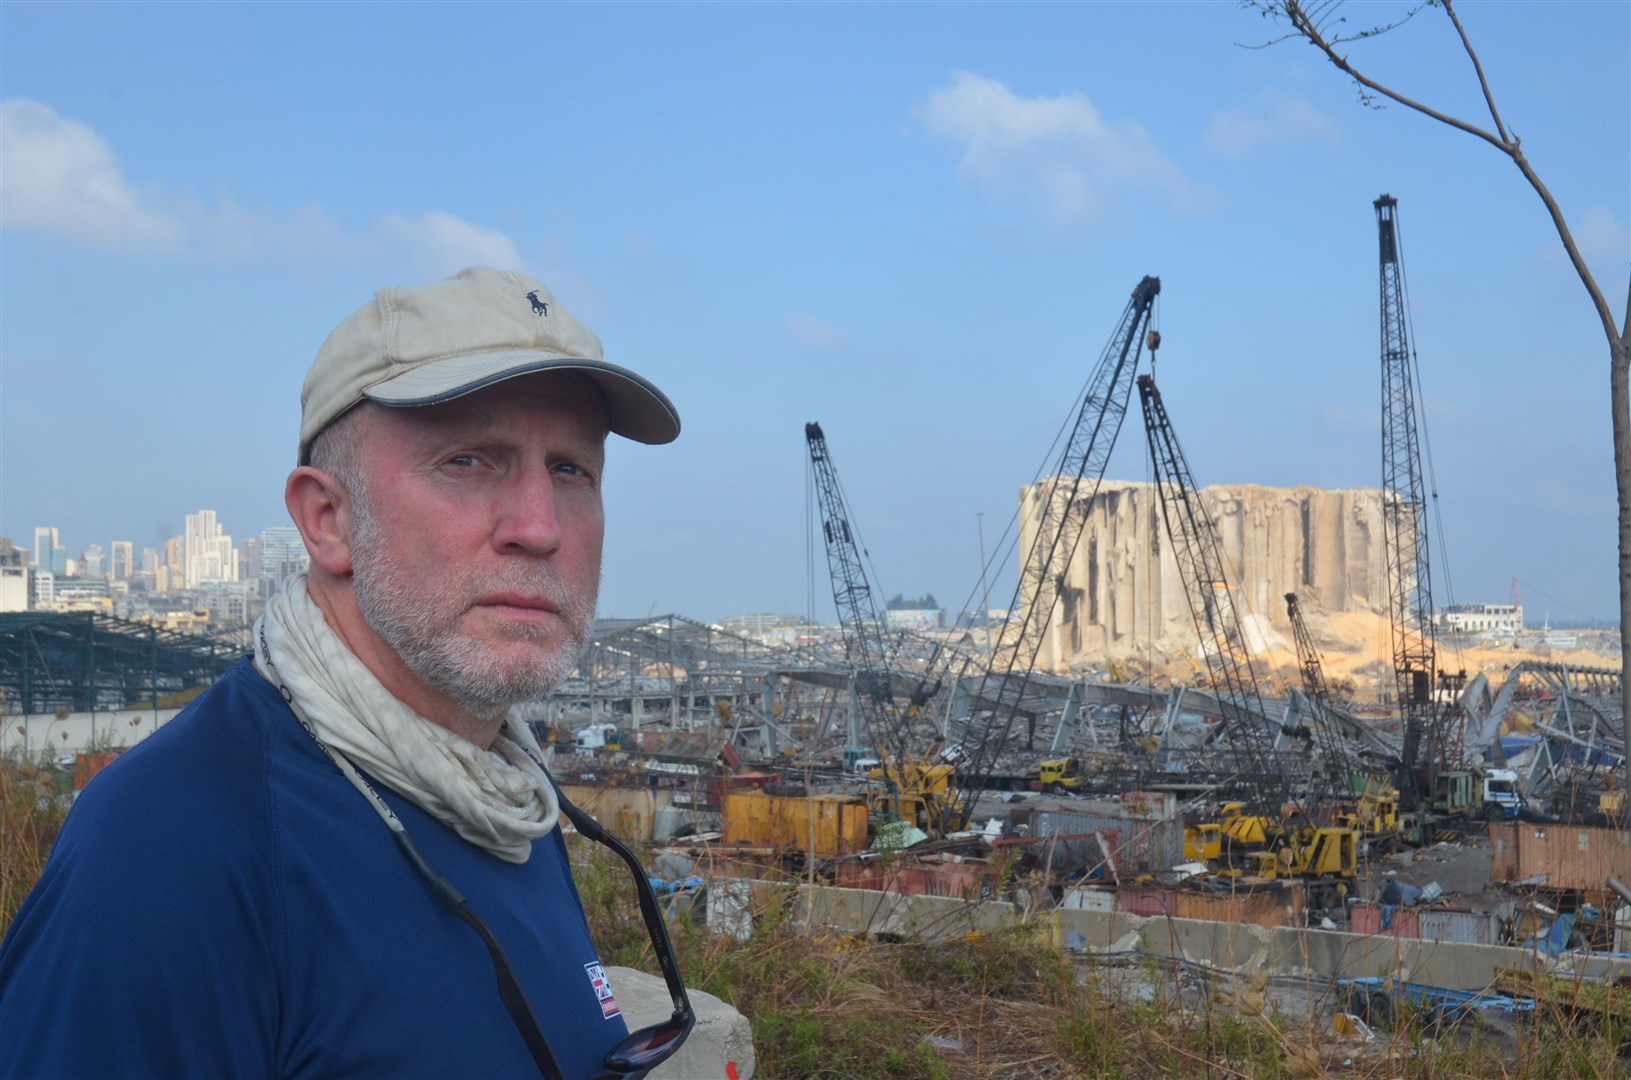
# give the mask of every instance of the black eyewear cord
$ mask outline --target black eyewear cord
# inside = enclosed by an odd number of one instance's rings
[[[256,666],[275,686],[309,736],[382,817],[409,863],[429,884],[438,904],[471,927],[483,941],[493,965],[501,1000],[545,1080],[567,1080],[546,1039],[499,942],[462,895],[427,863],[401,821],[348,758],[325,744],[288,689],[277,676],[263,629],[257,640]],[[614,851],[633,873],[642,917],[675,1009],[668,1021],[633,1031],[608,1053],[602,1069],[587,1080],[638,1080],[678,1050],[694,1028],[695,1020],[658,900],[640,861],[628,847],[568,800],[553,776],[529,753],[554,790],[561,811],[580,833]]]
[[[554,778],[546,773],[562,811],[578,832],[614,851],[633,872],[641,914],[675,1009],[668,1021],[632,1032],[607,1054],[603,1070],[593,1080],[639,1079],[676,1052],[694,1028],[695,1019],[655,892],[639,860],[630,849],[567,799]],[[566,1080],[499,942],[462,895],[427,863],[404,827],[393,829],[393,836],[410,863],[426,879],[441,906],[470,926],[482,938],[493,964],[500,997],[545,1080]]]

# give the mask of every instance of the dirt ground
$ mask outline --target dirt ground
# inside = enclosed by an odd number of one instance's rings
[[[1491,855],[1488,837],[1482,828],[1470,829],[1459,841],[1443,841],[1418,849],[1409,849],[1386,856],[1371,858],[1361,870],[1361,896],[1372,900],[1385,882],[1393,879],[1422,889],[1436,881],[1453,906],[1483,911],[1496,906],[1503,896],[1491,887]]]
[[[1368,612],[1329,613],[1309,612],[1307,617],[1326,679],[1341,696],[1351,693],[1355,704],[1371,705],[1393,690],[1391,629],[1387,616]],[[1481,673],[1497,688],[1517,662],[1537,660],[1579,667],[1619,667],[1618,645],[1610,646],[1607,633],[1585,632],[1578,635],[1578,647],[1568,650],[1541,645],[1515,646],[1513,642],[1486,637],[1458,636],[1440,639],[1437,654],[1441,671],[1466,671],[1469,677]],[[1289,632],[1267,629],[1267,648],[1251,657],[1266,694],[1274,694],[1301,683],[1296,654]],[[1123,658],[1116,668],[1125,676],[1141,675],[1160,681],[1193,681],[1206,670],[1198,654],[1181,648],[1173,654]]]

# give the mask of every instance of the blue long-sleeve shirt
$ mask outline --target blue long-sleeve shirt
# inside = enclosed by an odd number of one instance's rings
[[[0,1077],[203,1076],[297,1077],[537,1076],[537,1070],[500,999],[487,951],[473,930],[439,907],[376,813],[308,737],[274,688],[245,659],[167,726],[120,757],[87,786],[71,812],[42,875],[0,944]],[[500,942],[567,1077],[591,1076],[627,1028],[606,988],[558,830],[536,842],[525,865],[498,860],[376,782],[430,864],[460,890]]]

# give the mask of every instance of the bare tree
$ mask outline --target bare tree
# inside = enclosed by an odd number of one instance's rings
[[[1291,29],[1274,41],[1301,39],[1319,50],[1329,61],[1358,84],[1362,100],[1374,106],[1381,97],[1487,142],[1515,165],[1540,198],[1602,324],[1609,350],[1613,453],[1618,511],[1618,574],[1621,647],[1621,695],[1626,753],[1626,791],[1631,791],[1631,577],[1631,395],[1627,361],[1631,359],[1631,294],[1627,298],[1625,313],[1618,327],[1608,302],[1580,252],[1559,205],[1521,149],[1521,140],[1503,122],[1481,63],[1450,0],[1428,0],[1396,22],[1363,29],[1350,29],[1340,10],[1343,0],[1244,0],[1241,5]],[[1364,75],[1341,50],[1344,45],[1390,31],[1426,7],[1440,7],[1455,29],[1476,76],[1494,130],[1485,129],[1410,98]]]

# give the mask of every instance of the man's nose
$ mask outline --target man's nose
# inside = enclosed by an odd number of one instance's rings
[[[494,547],[501,551],[522,552],[548,556],[560,547],[562,537],[557,511],[556,492],[553,477],[547,470],[529,471],[501,489],[493,539]]]

